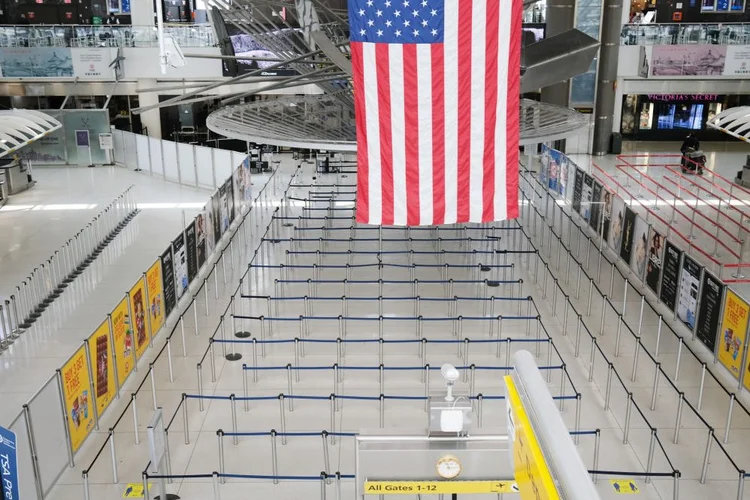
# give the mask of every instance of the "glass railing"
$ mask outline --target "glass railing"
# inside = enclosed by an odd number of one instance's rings
[[[671,23],[667,24],[624,24],[621,33],[621,45],[671,45],[694,44],[741,45],[750,44],[750,23],[703,23],[699,24],[679,23]]]
[[[109,25],[0,25],[0,47],[158,47],[157,31],[155,26]],[[181,47],[210,47],[216,45],[215,36],[210,24],[182,25],[165,25],[165,32],[173,37]]]

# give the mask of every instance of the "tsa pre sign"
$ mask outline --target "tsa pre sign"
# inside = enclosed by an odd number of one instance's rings
[[[19,483],[18,479],[16,435],[13,431],[0,427],[0,476],[1,480],[0,491],[4,500],[19,500]]]

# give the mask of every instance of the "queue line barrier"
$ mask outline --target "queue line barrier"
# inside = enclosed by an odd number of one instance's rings
[[[678,398],[674,430],[672,441],[678,444],[684,406],[687,406],[705,427],[707,432],[703,463],[701,468],[700,483],[706,483],[712,446],[716,445],[738,474],[738,500],[742,498],[744,487],[745,472],[743,468],[739,467],[717,436],[715,428],[707,422],[695,407],[687,399],[685,393],[674,384],[655,356],[652,356],[641,340],[641,331],[644,306],[647,302],[644,295],[633,288],[641,297],[641,310],[639,321],[638,332],[634,331],[626,321],[627,293],[623,293],[622,312],[618,312],[616,307],[610,298],[613,292],[614,281],[610,281],[610,290],[609,295],[599,288],[593,277],[589,276],[587,272],[583,271],[589,282],[589,291],[586,309],[586,317],[591,316],[592,292],[596,289],[602,301],[602,312],[599,330],[599,335],[603,335],[607,306],[611,307],[617,315],[618,319],[617,338],[616,343],[618,347],[621,333],[623,326],[634,338],[633,368],[630,379],[635,382],[638,371],[638,354],[642,349],[655,366],[653,379],[650,409],[654,411],[657,405],[657,397],[659,381],[662,376],[667,379],[670,387],[675,391]],[[561,214],[560,222],[565,215],[571,227],[576,227],[579,231],[578,242],[582,239],[586,240],[589,248],[597,248],[596,242],[587,233],[562,206],[555,202],[551,195],[542,189],[542,194],[532,185],[538,181],[534,179],[529,180],[530,175],[526,171],[522,178],[526,181],[526,185],[532,189],[534,197],[543,198],[546,194],[548,202],[551,198],[553,202],[546,205],[552,205],[553,215],[549,218],[554,221],[558,220],[553,211],[559,209]],[[648,423],[644,413],[633,399],[633,393],[626,389],[622,378],[597,343],[594,335],[579,314],[579,321],[592,338],[592,343],[608,363],[607,386],[605,397],[605,410],[610,408],[611,382],[613,372],[627,393],[628,401],[628,407],[632,406],[636,408],[641,417]],[[548,233],[548,242],[551,242],[553,237],[557,240],[561,251],[566,251],[571,259],[575,260],[580,270],[584,264],[573,256],[573,251],[566,246],[561,236],[556,233],[552,225],[547,222],[547,217],[534,207],[535,214],[545,225],[542,229],[543,236],[545,228]],[[616,269],[624,281],[626,288],[630,286],[629,278],[620,271],[618,266],[608,259],[603,251],[603,247],[599,244],[598,249],[600,255],[599,259],[604,258],[612,267],[611,277]],[[736,401],[733,393],[730,398],[724,439],[728,439],[731,420],[731,411]],[[679,376],[679,369],[682,350],[685,345],[683,339],[673,330],[674,335],[678,338],[678,355],[675,376]],[[653,442],[655,438],[670,464],[674,468],[657,435],[657,429],[649,424]],[[657,346],[663,325],[671,329],[658,312],[659,324],[657,331]],[[552,274],[549,264],[545,264],[545,269],[553,279],[561,294],[566,295],[558,281]],[[699,394],[699,409],[702,398],[705,370],[705,363],[702,363],[701,387]],[[593,348],[588,379],[593,380],[594,364]],[[586,269],[590,269],[589,250],[587,250]],[[550,244],[547,255],[554,255]],[[597,274],[597,282],[599,279],[601,267],[599,264]],[[676,499],[679,491],[676,487],[673,493]],[[530,216],[530,208],[526,212],[527,221]],[[629,423],[629,418],[626,413],[626,428]],[[527,235],[529,244],[531,245],[531,237]],[[649,462],[653,454],[649,450]],[[694,352],[688,348],[691,353],[698,359]],[[529,207],[533,204],[529,198]],[[569,241],[573,241],[572,232]],[[580,249],[576,254],[580,257]],[[579,351],[576,347],[576,357]],[[625,429],[623,434],[627,436]],[[680,472],[675,468],[676,473]],[[543,260],[541,254],[539,258]]]

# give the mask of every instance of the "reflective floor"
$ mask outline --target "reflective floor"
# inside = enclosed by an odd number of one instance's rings
[[[678,445],[673,443],[678,397],[669,378],[695,407],[701,367],[685,357],[677,364],[678,343],[673,335],[660,337],[658,358],[671,377],[660,377],[652,412],[654,364],[646,352],[654,353],[658,316],[645,316],[639,331],[642,349],[627,330],[615,343],[619,320],[610,310],[600,328],[602,302],[596,295],[588,308],[589,284],[585,279],[576,291],[575,268],[567,269],[564,247],[551,246],[529,210],[522,219],[531,243],[511,224],[499,224],[493,229],[441,230],[445,262],[436,248],[434,232],[383,231],[381,248],[376,231],[349,231],[349,220],[333,219],[324,233],[322,220],[298,220],[296,216],[349,216],[346,210],[313,214],[296,201],[285,206],[290,219],[278,220],[261,240],[297,166],[286,157],[216,267],[205,268],[207,283],[188,308],[166,351],[162,347],[179,318],[170,320],[94,433],[76,455],[76,467],[66,469],[48,498],[67,500],[86,498],[81,472],[88,469],[89,498],[120,499],[130,483],[141,483],[149,458],[146,428],[157,403],[171,422],[169,437],[171,474],[178,476],[166,489],[185,498],[215,498],[212,472],[221,470],[219,440],[223,449],[223,472],[240,476],[300,476],[306,479],[229,478],[217,488],[221,498],[313,498],[337,495],[337,480],[321,486],[320,472],[354,474],[353,438],[348,435],[322,437],[321,433],[424,432],[424,391],[440,391],[441,379],[434,371],[425,379],[425,364],[436,367],[445,362],[470,367],[457,390],[484,398],[474,400],[475,433],[504,433],[505,411],[501,378],[509,350],[528,348],[547,369],[552,396],[564,396],[562,413],[569,430],[581,430],[578,447],[587,467],[612,472],[598,475],[597,487],[603,499],[620,497],[610,480],[633,480],[644,498],[674,498],[673,477],[656,478],[649,484],[637,473],[680,471],[678,498],[737,499],[738,476],[715,442],[712,446],[704,484],[700,484],[708,434],[704,423],[684,405]],[[0,357],[0,399],[0,421],[7,422],[101,320],[181,227],[181,208],[152,208],[143,210],[39,322]],[[85,177],[105,173],[124,188],[136,181],[138,203],[183,203],[189,216],[211,195],[118,169],[80,170],[36,172],[41,183],[27,194],[35,197],[45,175],[56,176],[62,192],[24,201],[24,205],[69,203],[71,198],[101,204],[121,191],[113,188],[107,196],[87,196]],[[13,246],[49,244],[34,258],[18,251],[12,268],[0,266],[1,283],[12,282],[82,226],[96,210],[5,210],[21,202],[21,197],[0,210],[0,224],[33,227],[30,235],[18,229],[16,243],[0,247],[0,255],[13,254]],[[727,404],[725,392],[709,378],[699,412],[723,439]],[[750,419],[735,406],[726,452],[741,467],[750,464],[746,443]],[[293,184],[352,184],[354,176],[314,176],[307,164]],[[719,152],[710,157],[729,172],[744,162],[744,152]],[[640,297],[631,292],[621,313],[629,326],[638,324]],[[107,430],[123,415],[114,431],[117,480],[113,482],[112,448],[107,444]],[[329,187],[296,187],[287,194],[302,199]],[[136,446],[131,395],[145,381],[136,399],[139,442]],[[48,239],[42,214],[60,218]],[[341,496],[355,496],[351,479],[341,479]],[[234,331],[250,331],[250,342],[231,342]],[[242,293],[286,300],[249,299],[235,293],[242,276]],[[275,439],[276,461],[271,430],[305,434]],[[613,158],[594,158],[602,168],[614,168]],[[521,251],[533,248],[541,248],[542,262]],[[490,255],[479,252],[509,249],[506,259]],[[600,432],[598,463],[594,463],[596,436],[585,431]],[[219,430],[251,435],[216,437]],[[330,393],[342,396],[331,413]],[[159,480],[152,479],[151,496],[159,494]],[[154,361],[153,394],[147,370]],[[241,353],[240,360],[228,361],[225,354]],[[260,187],[268,180],[258,175],[253,183]],[[478,270],[478,263],[492,266],[486,273]],[[379,394],[387,395],[381,415]],[[601,289],[609,288],[608,276],[602,278]],[[597,339],[591,369],[592,338]],[[83,176],[65,185],[64,177]],[[503,282],[488,288],[484,280]],[[231,319],[230,313],[255,319]],[[247,393],[251,400],[231,401]],[[585,269],[594,274],[593,258]],[[452,293],[444,281],[454,279]],[[306,295],[319,300],[292,300]],[[410,276],[411,264],[422,264]],[[258,344],[263,339],[286,342]],[[629,393],[635,402],[628,412]],[[343,200],[333,207],[347,209]],[[352,199],[341,192],[337,200]]]

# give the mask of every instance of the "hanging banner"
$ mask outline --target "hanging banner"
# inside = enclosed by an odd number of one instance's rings
[[[666,241],[659,295],[661,301],[672,311],[674,311],[676,303],[678,288],[678,281],[682,251],[677,247],[673,245],[667,240]]]
[[[178,302],[187,288],[188,284],[188,272],[187,255],[184,235],[181,233],[178,237],[174,239],[172,245],[173,255],[174,281],[175,297]]]
[[[162,254],[161,259],[162,286],[164,298],[164,317],[168,316],[174,308],[176,304],[176,300],[174,276],[174,271],[172,250],[171,246]]]
[[[133,335],[128,314],[128,300],[126,296],[120,302],[113,311],[111,315],[112,321],[113,339],[115,347],[116,360],[118,379],[121,388],[134,368],[134,342]]]
[[[667,77],[684,76],[707,76],[720,75],[724,73],[727,54],[727,45],[699,44],[692,44],[688,45],[653,45],[652,52],[651,75]]]
[[[724,291],[724,286],[722,282],[708,272],[704,270],[701,291],[700,305],[698,309],[696,336],[713,354],[716,346],[721,309]]]
[[[109,321],[105,320],[88,340],[89,355],[91,360],[93,374],[94,392],[98,415],[102,415],[114,398],[116,393],[115,382],[115,369],[112,355],[111,334],[109,326]]]
[[[575,212],[580,213],[581,207],[581,203],[583,195],[584,173],[580,169],[576,168],[575,171],[575,179],[573,191],[573,198],[572,207]]]
[[[619,254],[621,246],[623,230],[625,221],[625,208],[624,201],[620,198],[616,196],[613,196],[609,239],[609,243],[612,250]]]
[[[664,238],[656,229],[651,228],[649,239],[648,260],[645,277],[645,282],[652,292],[658,296],[659,279],[662,267],[662,263],[664,250]]]
[[[648,259],[647,249],[648,245],[649,226],[647,222],[640,217],[636,216],[635,221],[633,237],[633,243],[634,249],[630,263],[630,267],[639,279],[643,280]]]
[[[155,336],[164,323],[165,315],[163,301],[163,290],[161,264],[161,259],[157,259],[151,267],[146,271],[146,281],[149,303],[148,307],[150,318],[151,333]]]
[[[140,278],[132,288],[129,293],[132,317],[130,322],[135,334],[135,340],[136,356],[138,360],[148,347],[150,334],[147,323],[146,312],[147,307],[145,299],[145,284],[143,278]]]
[[[197,245],[195,220],[187,226],[185,233],[185,242],[187,261],[187,283],[185,289],[191,283],[197,274],[197,266],[196,243]]]
[[[81,346],[61,370],[63,390],[63,395],[72,448],[74,453],[79,449],[94,427],[95,423],[94,409],[91,405],[91,387],[85,347]]]
[[[206,221],[204,212],[200,212],[196,217],[195,222],[195,226],[196,240],[195,247],[197,272],[199,272],[206,260]]]
[[[726,295],[720,333],[720,344],[717,355],[719,361],[735,378],[739,379],[744,352],[748,325],[748,316],[750,312],[750,306],[735,293],[728,289]],[[744,382],[746,388],[750,382],[750,376],[746,375]]]
[[[678,318],[692,331],[695,327],[696,323],[698,297],[702,267],[698,263],[686,255],[683,259],[682,271],[680,277],[677,311]]]

